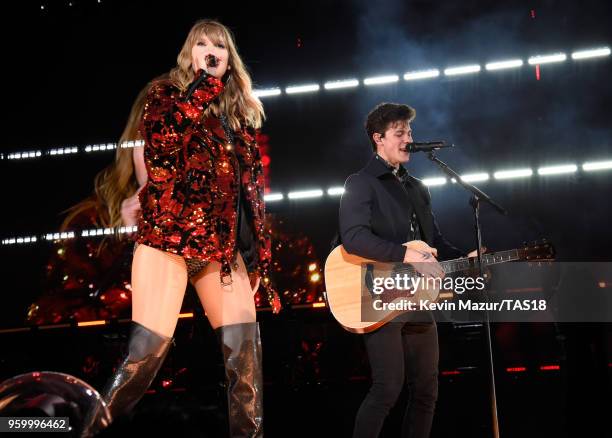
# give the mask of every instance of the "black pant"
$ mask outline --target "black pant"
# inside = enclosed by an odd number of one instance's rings
[[[401,436],[405,438],[429,438],[438,392],[438,370],[439,352],[436,322],[428,324],[415,324],[400,322],[391,322],[376,331],[363,335],[372,373],[372,385],[358,412],[355,423],[353,438],[377,438],[385,419],[396,401],[405,384],[409,388],[409,401],[404,416]]]

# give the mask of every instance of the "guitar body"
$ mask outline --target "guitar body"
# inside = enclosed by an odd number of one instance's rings
[[[394,277],[394,272],[388,268],[384,269],[380,266],[386,266],[390,264],[381,264],[374,261],[350,254],[340,245],[333,250],[328,257],[325,266],[325,280],[327,301],[331,311],[336,320],[348,331],[361,334],[374,331],[401,314],[405,313],[409,310],[377,310],[369,322],[366,314],[362,309],[373,309],[374,300],[381,300],[387,303],[403,300],[418,303],[421,298],[435,302],[438,297],[438,289],[432,288],[428,289],[420,288],[415,291],[400,291],[397,296],[392,295],[388,297],[374,295],[367,287],[372,284],[368,277]]]

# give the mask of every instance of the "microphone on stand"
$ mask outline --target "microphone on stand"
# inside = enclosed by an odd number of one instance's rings
[[[454,147],[454,144],[447,144],[443,141],[434,141],[430,142],[417,142],[409,143],[405,146],[408,152],[429,152],[443,148],[447,148]]]

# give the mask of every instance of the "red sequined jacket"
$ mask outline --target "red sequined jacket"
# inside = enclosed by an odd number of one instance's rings
[[[203,113],[209,104],[220,95],[224,87],[221,81],[201,70],[194,81],[184,93],[168,81],[161,81],[152,87],[146,100],[141,130],[145,143],[144,156],[148,174],[148,182],[139,195],[142,213],[138,225],[138,242],[188,258],[221,262],[221,276],[230,275],[230,267],[237,254],[237,204],[239,200],[239,183],[246,202],[240,206],[248,209],[256,246],[257,270],[263,286],[267,286],[271,254],[271,239],[264,223],[264,175],[255,130],[247,126],[234,133],[234,145],[229,143],[219,118],[212,116],[202,118]]]

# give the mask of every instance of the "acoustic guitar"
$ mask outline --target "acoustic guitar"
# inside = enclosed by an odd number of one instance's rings
[[[440,299],[439,284],[425,282],[412,265],[401,263],[395,264],[381,263],[350,254],[340,245],[331,252],[325,263],[325,271],[326,299],[333,316],[346,330],[355,333],[366,333],[376,330],[399,315],[410,311],[410,309],[390,310],[388,305],[385,310],[378,310],[382,306],[377,303],[376,311],[370,313],[372,321],[364,321],[363,309],[374,309],[375,299],[388,304],[401,300],[419,303],[421,299],[434,303]],[[534,261],[553,260],[555,254],[553,246],[544,240],[516,249],[486,254],[482,254],[483,267],[513,261]],[[466,257],[447,261],[440,262],[445,274],[477,272],[477,257]],[[409,284],[416,284],[417,288],[386,291],[382,293],[376,288],[376,278],[395,278],[399,274]]]

